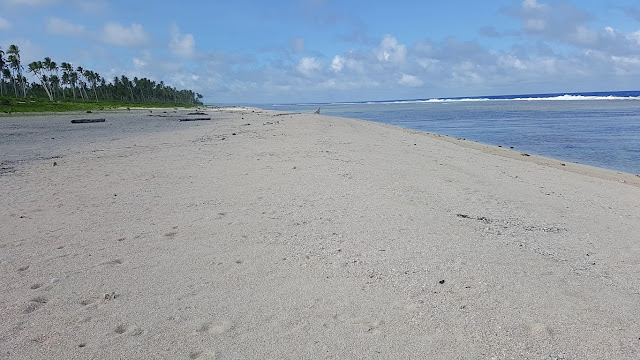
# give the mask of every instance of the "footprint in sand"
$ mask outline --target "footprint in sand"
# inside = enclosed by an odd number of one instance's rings
[[[124,324],[119,324],[114,330],[115,333],[121,335],[126,333],[127,335],[134,336],[138,336],[143,334],[144,330],[136,326],[131,326]]]
[[[115,333],[120,334],[124,334],[127,330],[127,325],[121,324],[114,329],[114,331]]]
[[[216,355],[215,351],[196,351],[189,353],[189,359],[215,359]]]
[[[218,321],[214,322],[205,322],[201,324],[196,328],[196,332],[201,333],[217,334],[221,334],[228,331],[233,327],[231,322],[227,321]]]
[[[116,259],[106,262],[104,262],[103,265],[119,265],[123,264],[124,261],[121,259]]]
[[[44,297],[40,296],[39,297],[33,298],[27,306],[23,311],[23,313],[28,314],[33,312],[37,310],[48,302],[48,299]]]

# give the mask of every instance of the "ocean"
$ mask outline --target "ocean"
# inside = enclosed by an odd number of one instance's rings
[[[257,105],[264,109],[308,113],[320,108],[323,115],[353,118],[378,122],[415,130],[440,134],[508,148],[513,146],[517,151],[640,175],[640,91],[513,95],[482,97],[422,99],[337,103],[286,104]]]

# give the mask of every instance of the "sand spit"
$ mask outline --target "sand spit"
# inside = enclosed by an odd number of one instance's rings
[[[357,120],[246,109],[206,109],[202,110],[211,121],[180,122],[187,112],[154,110],[94,114],[105,123],[71,124],[72,115],[0,118],[0,359],[180,358],[185,359],[415,358],[428,359],[637,359],[640,355],[640,189],[637,176],[522,155],[516,152]]]

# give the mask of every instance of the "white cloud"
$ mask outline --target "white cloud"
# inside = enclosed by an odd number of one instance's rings
[[[380,44],[379,48],[376,49],[376,53],[377,57],[380,62],[397,63],[401,63],[405,61],[407,53],[406,47],[403,45],[399,45],[397,39],[387,33],[384,37]]]
[[[134,67],[138,69],[141,68],[145,67],[148,64],[144,60],[137,57],[134,57],[132,60]]]
[[[540,9],[546,6],[538,3],[537,0],[524,0],[522,3],[523,8],[530,9]]]
[[[344,58],[338,55],[337,55],[333,58],[331,66],[334,71],[337,72],[341,71],[344,67]]]
[[[424,83],[422,80],[415,76],[403,73],[401,78],[402,79],[398,80],[398,84],[407,86],[412,87],[419,87],[423,85]]]
[[[5,30],[11,28],[12,24],[7,20],[4,18],[0,16],[0,30]]]
[[[58,18],[50,18],[47,20],[46,27],[48,32],[54,34],[62,34],[78,36],[83,34],[85,32],[85,28],[81,25],[74,24],[66,20]]]
[[[193,58],[195,54],[195,40],[193,34],[181,34],[180,30],[177,25],[173,24],[170,29],[171,35],[171,39],[169,44],[169,48],[172,53],[177,56],[189,59]]]
[[[499,65],[504,68],[511,68],[521,70],[525,70],[527,67],[518,57],[511,55],[504,54],[498,57],[498,65]]]
[[[321,67],[320,63],[315,60],[315,58],[305,57],[301,59],[301,60],[297,67],[297,70],[301,73],[307,76],[311,76],[310,75]]]
[[[117,23],[109,23],[104,26],[102,34],[102,40],[106,43],[118,46],[129,47],[138,47],[146,45],[149,41],[149,37],[140,24],[132,24],[131,26],[127,27]]]

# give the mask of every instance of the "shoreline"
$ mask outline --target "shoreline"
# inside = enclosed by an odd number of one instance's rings
[[[183,112],[157,117],[146,113],[98,114],[106,123],[70,125],[71,116],[34,118],[29,122],[0,119],[3,157],[21,158],[10,172],[0,173],[0,281],[5,292],[0,293],[0,357],[9,359],[92,358],[105,356],[138,359],[153,357],[205,358],[605,358],[634,359],[640,355],[639,271],[640,195],[635,175],[534,156],[525,157],[512,150],[362,120],[244,108],[231,110],[204,109],[210,121],[179,122]]]
[[[344,118],[393,128],[413,134],[425,136],[453,143],[465,148],[478,150],[491,155],[501,156],[512,159],[532,162],[540,165],[606,180],[619,181],[633,186],[640,187],[640,175],[622,171],[558,159],[542,155],[524,153],[517,150],[508,148],[431,132],[426,132],[378,122],[353,118]],[[227,106],[203,105],[195,108],[150,108],[112,109],[97,111],[88,114],[84,112],[40,113],[26,114],[12,114],[4,119],[17,118],[32,118],[55,117],[63,118],[90,117],[96,117],[101,114],[107,114],[130,115],[134,118],[139,115],[155,116],[165,114],[170,118],[172,115],[179,116],[179,114],[197,111],[232,112],[260,112],[293,115],[313,115],[309,113],[305,113],[273,110],[266,110],[261,108],[246,106]],[[0,163],[4,164],[3,159],[0,159]],[[4,117],[0,117],[1,122]]]

